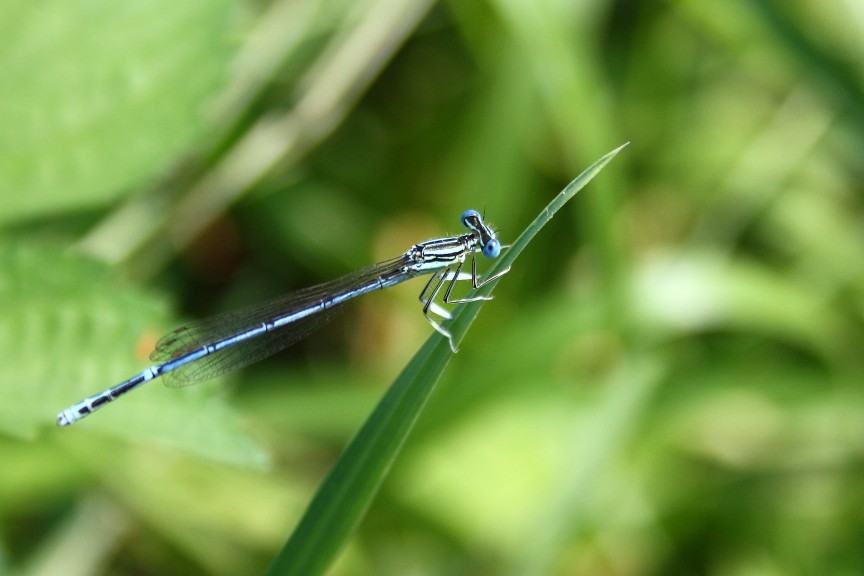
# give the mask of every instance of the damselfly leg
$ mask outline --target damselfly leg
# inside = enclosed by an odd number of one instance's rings
[[[481,301],[493,300],[493,295],[484,295],[468,296],[461,298],[452,298],[452,294],[457,281],[471,279],[472,289],[476,290],[499,278],[510,271],[509,267],[485,278],[478,275],[477,270],[476,257],[471,256],[472,270],[470,275],[461,272],[465,261],[459,261],[455,268],[447,267],[441,272],[433,275],[420,293],[419,299],[423,306],[423,315],[435,330],[447,338],[451,348],[454,353],[458,352],[451,333],[429,314],[430,312],[446,319],[452,318],[449,311],[435,302],[443,287],[447,284],[442,301],[445,304],[460,304]]]

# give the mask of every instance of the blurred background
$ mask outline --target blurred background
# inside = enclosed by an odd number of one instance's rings
[[[145,387],[70,429],[54,428],[56,412],[141,370],[157,337],[184,322],[308,286],[400,253],[417,241],[460,232],[459,215],[470,207],[484,212],[505,242],[513,239],[570,180],[610,149],[632,143],[535,238],[472,327],[357,533],[330,573],[400,575],[861,574],[864,570],[864,354],[864,198],[859,180],[864,176],[864,5],[854,0],[590,1],[198,0],[14,2],[0,8],[0,574],[261,574],[290,533],[322,478],[400,370],[431,333],[417,302],[421,280],[363,298],[331,325],[284,353],[236,374],[190,388]]]

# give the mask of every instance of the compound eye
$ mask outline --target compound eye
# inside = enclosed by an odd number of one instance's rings
[[[461,219],[462,223],[466,228],[473,229],[476,227],[476,223],[482,221],[481,215],[476,210],[470,209],[462,213]]]
[[[500,242],[496,239],[491,239],[482,247],[482,253],[488,258],[492,259],[497,258],[500,254],[501,250],[501,246]]]

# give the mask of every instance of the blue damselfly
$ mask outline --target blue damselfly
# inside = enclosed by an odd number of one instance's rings
[[[447,338],[454,353],[456,349],[451,333],[430,314],[449,320],[451,314],[436,301],[443,289],[443,304],[457,304],[491,299],[491,295],[451,298],[457,281],[470,279],[475,291],[509,271],[509,267],[485,279],[477,275],[476,252],[493,259],[499,255],[502,248],[494,233],[476,210],[467,210],[460,219],[469,232],[459,236],[431,240],[414,245],[400,256],[351,273],[331,281],[284,295],[276,299],[188,324],[165,335],[158,341],[150,358],[156,364],[124,382],[81,401],[60,412],[57,417],[57,426],[69,426],[144,383],[163,376],[169,385],[182,386],[210,379],[246,366],[282,350],[305,337],[332,317],[339,306],[360,295],[392,286],[422,275],[433,274],[420,294],[424,315],[434,329]],[[470,255],[471,273],[462,273],[463,266]]]

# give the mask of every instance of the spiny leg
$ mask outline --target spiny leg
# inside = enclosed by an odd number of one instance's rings
[[[424,315],[433,328],[447,338],[454,353],[458,351],[453,340],[451,333],[430,315],[430,310],[446,319],[450,319],[450,313],[434,303],[446,281],[447,285],[442,301],[446,304],[459,304],[480,301],[493,300],[493,296],[477,296],[451,299],[452,293],[458,280],[468,280],[461,275],[464,261],[459,263],[454,270],[448,267],[439,274],[434,274],[427,283],[421,293],[419,298],[423,305],[423,311]],[[479,289],[510,271],[510,267],[486,278],[481,278],[477,273],[476,258],[472,256],[472,271],[470,276],[473,290]]]
[[[472,271],[471,276],[472,286],[474,290],[481,288],[491,282],[501,277],[512,269],[509,266],[505,269],[491,276],[481,279],[477,272],[476,258],[472,255]],[[444,295],[444,302],[448,304],[456,304],[492,300],[494,296],[476,296],[450,300],[450,296],[455,282],[455,278]]]
[[[440,285],[446,277],[447,272],[446,268],[441,274],[437,273],[432,275],[419,296],[419,300],[423,305],[426,311],[430,310],[435,314],[449,320],[451,317],[449,311],[434,303],[434,297],[440,289]],[[427,295],[432,287],[433,291],[431,296]]]
[[[435,273],[420,294],[420,300],[423,304],[423,313],[428,322],[432,325],[434,329],[447,338],[451,348],[455,354],[458,350],[453,341],[451,333],[441,326],[429,313],[430,307],[434,306],[434,301],[441,289],[450,274],[450,268],[446,268],[440,275]],[[461,261],[448,285],[447,294],[452,290],[452,286],[456,281],[462,266]],[[449,319],[449,312],[442,309],[436,310],[435,312]],[[429,294],[429,289],[435,281],[434,290]]]
[[[478,285],[478,280],[482,279],[476,274],[476,260],[472,255],[472,285],[475,290],[484,286],[495,280],[499,279],[511,270],[511,265],[493,275],[483,278]],[[509,246],[504,247],[509,249]]]

